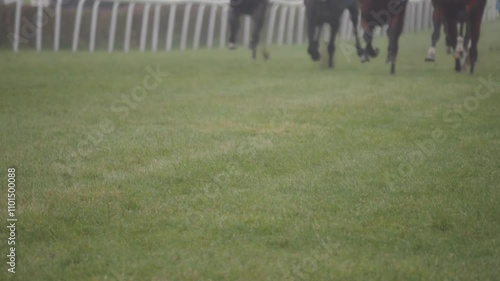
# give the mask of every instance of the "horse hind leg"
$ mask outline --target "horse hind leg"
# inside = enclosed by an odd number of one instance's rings
[[[427,54],[424,60],[424,61],[429,62],[435,62],[436,51],[434,46],[433,48],[432,46],[428,48]]]
[[[454,54],[454,56],[456,60],[455,65],[455,69],[457,72],[464,71],[466,68],[466,62],[467,58],[466,57],[466,53],[464,49],[464,38],[462,37],[463,31],[463,26],[464,25],[460,24],[460,32],[457,39],[457,42]]]
[[[253,26],[253,30],[250,44],[250,48],[252,51],[252,57],[255,61],[257,54],[257,47],[259,43],[260,36],[262,28],[263,28],[266,10],[266,4],[264,1],[263,3],[259,5],[252,15]]]
[[[232,50],[236,49],[236,43],[237,35],[239,30],[239,26],[240,14],[233,8],[230,9],[229,18],[230,33],[228,47],[231,51]]]
[[[391,65],[390,73],[395,75],[395,65],[397,57],[398,51],[398,42],[400,35],[402,31],[402,21],[403,19],[399,17],[395,17],[397,18],[392,19],[387,30],[388,39],[389,39],[388,53],[386,61],[386,63]]]
[[[431,45],[428,50],[425,60],[427,62],[434,62],[435,60],[436,48],[435,50],[438,40],[439,42],[440,36],[440,31],[442,23],[441,20],[441,13],[439,9],[434,9],[433,16],[433,32],[431,38]]]
[[[449,46],[453,46],[456,51],[457,47],[458,39],[457,40],[458,35],[457,28],[457,19],[452,17],[453,18],[448,18],[446,22],[447,40],[447,45]],[[457,53],[455,53],[455,71],[457,72],[461,72],[462,70],[461,62],[459,57],[457,57]]]
[[[360,42],[357,28],[355,28],[354,31],[355,41],[355,45],[357,52],[358,57],[361,57],[363,55],[364,51],[364,50],[361,46]]]
[[[481,22],[483,15],[485,7],[485,2],[478,1],[478,6],[474,7],[477,9],[475,11],[471,11],[471,15],[469,20],[470,22],[470,39],[471,45],[469,50],[470,62],[470,74],[474,74],[475,69],[475,65],[477,61],[478,55],[478,48],[477,48],[480,35],[481,27]]]
[[[463,48],[460,48],[459,45],[461,42],[460,38],[458,38],[457,41],[457,46],[455,49],[454,55],[455,61],[455,71],[457,72],[461,72],[463,69],[461,61],[462,60],[462,56]]]
[[[361,57],[361,62],[368,62],[370,59],[370,57],[373,58],[377,57],[379,53],[379,49],[378,48],[374,49],[372,45],[374,27],[370,26],[369,28],[364,31],[363,37],[366,43],[366,48],[365,48],[362,56]]]
[[[319,61],[321,57],[321,56],[318,50],[319,48],[319,39],[321,31],[321,27],[318,25],[316,25],[310,21],[308,31],[309,39],[309,43],[308,50],[307,50],[313,61]]]
[[[361,45],[358,32],[359,14],[359,8],[356,1],[353,1],[351,5],[348,8],[350,15],[351,20],[353,27],[353,32],[355,40],[355,46],[357,51],[358,57],[360,57],[361,58],[364,52],[363,47],[362,49]]]
[[[464,39],[460,34],[457,39],[457,44],[455,50],[454,56],[459,59],[463,59],[465,55],[464,46]]]
[[[329,68],[333,68],[334,64],[335,43],[335,38],[338,30],[338,26],[339,26],[338,20],[333,20],[330,24],[330,40],[328,46],[328,51],[329,57],[328,66]]]
[[[471,31],[470,30],[471,24],[469,23],[463,23],[461,26],[461,33],[464,25],[465,27],[465,31],[464,40],[463,47],[464,45],[463,64],[463,71],[466,71],[468,67],[470,67],[471,62],[470,61],[470,50],[471,44],[470,35]]]
[[[397,41],[398,39],[393,33],[395,32],[390,32],[391,28],[389,27],[387,32],[389,39],[389,43],[388,52],[386,60],[386,64],[390,64],[390,74],[394,75],[395,73],[395,67],[398,50],[398,43]],[[392,33],[392,34],[390,34],[388,33]]]

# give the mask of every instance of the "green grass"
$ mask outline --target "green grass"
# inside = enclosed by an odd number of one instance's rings
[[[15,276],[7,272],[6,227],[1,233],[1,280],[391,280],[498,280],[500,273],[500,73],[499,22],[484,24],[476,75],[454,73],[452,57],[446,55],[440,41],[437,63],[423,63],[430,33],[402,36],[396,76],[391,76],[382,56],[363,66],[354,55],[349,60],[338,51],[335,70],[327,70],[310,61],[304,47],[271,47],[272,60],[251,63],[249,51],[208,50],[166,53],[70,53],[2,52],[0,68],[0,131],[2,187],[6,186],[7,167],[17,167],[17,264]],[[118,103],[122,95],[129,97],[147,74],[145,66],[157,67],[170,75],[131,108]],[[491,75],[494,90],[475,100],[474,90]],[[1,188],[0,221],[6,224],[6,190]],[[114,126],[98,139],[101,122],[109,122]],[[378,38],[375,44],[385,51],[387,40]],[[97,139],[95,146],[85,142],[90,135]],[[459,113],[465,103],[471,112]],[[80,148],[84,155],[73,154]]]

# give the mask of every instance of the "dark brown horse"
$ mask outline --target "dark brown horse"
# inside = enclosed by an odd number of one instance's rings
[[[395,65],[398,52],[398,43],[403,27],[406,8],[408,0],[359,0],[359,3],[361,11],[361,22],[364,33],[363,37],[366,43],[366,47],[360,61],[365,62],[369,61],[370,57],[376,57],[378,54],[378,49],[374,49],[372,45],[373,35],[374,29],[378,26],[388,25],[387,33],[389,41],[388,52],[386,62],[391,65],[390,73],[395,74]]]
[[[328,67],[333,69],[333,58],[335,50],[335,38],[339,28],[341,15],[346,8],[349,11],[354,33],[356,47],[358,55],[361,56],[363,50],[359,41],[358,31],[359,13],[359,8],[356,0],[304,0],[306,11],[308,27],[308,35],[309,41],[308,52],[313,60],[316,61],[320,59],[319,46],[319,42],[322,28],[325,23],[330,24],[330,38],[328,46],[328,55],[329,53]]]
[[[433,32],[431,38],[431,45],[428,50],[425,60],[427,62],[434,62],[435,60],[436,51],[435,49],[440,37],[441,26],[444,26],[444,30],[445,36],[447,33],[447,28],[446,28],[443,11],[439,8],[434,7],[432,16],[433,28]],[[464,43],[466,47],[469,42],[469,35],[467,32],[465,40],[464,37],[464,29],[466,18],[466,12],[467,11],[463,10],[458,13],[457,17],[459,24],[459,36],[457,40],[457,46],[456,48],[450,45],[450,43],[446,40],[447,53],[451,54],[452,50],[455,49],[455,56],[463,58],[465,54],[464,47]]]
[[[256,57],[256,52],[259,41],[260,34],[263,27],[267,8],[268,6],[268,0],[230,0],[229,22],[230,28],[229,49],[236,49],[236,40],[239,29],[240,17],[243,15],[247,15],[251,16],[253,24],[253,29],[252,33],[249,47],[252,52],[252,57],[255,61]],[[265,49],[263,53],[266,60],[269,55]]]
[[[457,29],[458,15],[459,11],[464,10],[466,11],[466,15],[467,31],[470,35],[470,46],[466,52],[466,60],[470,65],[470,74],[474,73],[475,64],[477,60],[478,56],[477,46],[478,44],[480,34],[482,17],[483,15],[487,0],[432,0],[434,7],[442,10],[443,12],[447,34],[446,35],[448,44],[456,49],[458,41],[458,34]],[[455,70],[459,73],[462,69],[462,65],[459,57],[455,57]]]

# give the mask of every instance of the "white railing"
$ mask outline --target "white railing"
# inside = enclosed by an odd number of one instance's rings
[[[137,4],[144,5],[140,30],[139,49],[142,52],[146,51],[148,36],[151,27],[151,51],[156,52],[160,48],[159,35],[160,26],[167,24],[166,39],[163,47],[165,51],[172,51],[175,29],[175,22],[177,7],[183,6],[182,23],[180,34],[180,51],[189,48],[197,49],[201,47],[211,48],[215,47],[215,39],[218,34],[218,47],[224,47],[227,39],[228,23],[229,0],[96,0],[91,8],[90,33],[88,51],[93,52],[95,48],[99,9],[102,2],[112,2],[111,15],[107,48],[108,52],[115,50],[115,41],[117,29],[117,18],[119,7],[127,7],[123,47],[124,52],[130,51],[131,33],[134,9]],[[302,0],[270,0],[271,4],[268,13],[265,42],[269,44],[304,44],[306,37],[305,7]],[[43,18],[50,16],[54,17],[53,51],[58,51],[60,47],[61,17],[62,4],[63,0],[55,0],[55,8],[47,8],[47,0],[31,0],[37,4],[36,18],[33,23],[36,27],[36,50],[40,51],[42,47],[42,27],[47,21]],[[405,32],[416,32],[429,29],[431,25],[431,16],[432,6],[430,0],[409,0],[405,22]],[[72,41],[72,50],[77,51],[79,47],[82,16],[86,0],[79,0],[76,11]],[[11,37],[14,51],[18,51],[21,35],[21,10],[24,0],[7,0],[11,2],[16,2],[14,33]],[[352,32],[352,28],[347,10],[343,15],[341,20],[340,35],[341,39],[350,39]],[[489,0],[483,20],[494,20],[497,16],[495,9],[495,0]],[[250,36],[251,23],[249,17],[245,17],[243,27],[243,43],[248,44]],[[169,7],[168,19],[160,19],[160,10],[165,6]],[[153,11],[152,27],[148,26],[151,7]],[[205,10],[209,9],[208,16],[208,25],[204,25]],[[189,34],[189,25],[194,22],[194,34]],[[207,34],[205,42],[201,42],[202,33]],[[198,8],[195,16],[191,11],[194,6]],[[188,38],[192,38],[192,42],[188,45]],[[220,24],[216,24],[218,17]]]

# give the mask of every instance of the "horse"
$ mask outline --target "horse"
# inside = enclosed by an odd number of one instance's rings
[[[321,57],[319,50],[319,42],[322,26],[327,22],[330,26],[330,38],[328,46],[328,55],[329,53],[328,67],[333,69],[333,57],[335,50],[335,46],[334,41],[339,28],[341,15],[346,8],[349,11],[351,20],[353,25],[353,31],[356,42],[356,48],[359,56],[363,51],[359,40],[358,33],[359,9],[356,0],[346,0],[342,1],[332,0],[304,0],[304,1],[308,23],[308,37],[309,41],[308,52],[313,61],[318,61]]]
[[[482,17],[483,15],[487,0],[432,0],[434,7],[442,10],[443,12],[445,24],[447,32],[447,42],[456,50],[458,41],[457,24],[458,19],[457,15],[459,11],[464,10],[466,11],[466,17],[467,31],[470,35],[470,46],[466,51],[466,64],[470,64],[470,73],[473,74],[478,55],[477,47],[480,34]],[[460,72],[462,71],[462,65],[459,57],[455,56],[455,71]]]
[[[398,46],[398,41],[403,29],[405,14],[408,0],[359,0],[359,3],[361,11],[361,22],[364,33],[363,37],[366,43],[366,47],[362,56],[361,57],[361,62],[366,62],[378,55],[379,51],[372,46],[373,34],[374,29],[378,26],[388,25],[387,33],[389,41],[388,52],[386,63],[391,65],[390,73],[395,75],[395,65],[399,47]]]
[[[432,16],[433,28],[433,32],[431,36],[431,45],[428,49],[427,54],[424,60],[427,62],[434,62],[436,53],[435,49],[438,42],[440,38],[440,31],[444,21],[443,11],[439,8],[434,7]],[[467,33],[464,40],[464,29],[466,18],[466,12],[467,11],[463,10],[458,13],[457,17],[459,24],[459,36],[457,40],[457,47],[455,51],[455,56],[463,57],[465,53],[463,45],[467,46],[469,41],[469,34]],[[448,41],[446,43],[447,49],[447,53],[451,55],[453,48]],[[447,33],[446,24],[444,27],[444,31],[446,35]]]
[[[251,16],[253,24],[253,29],[249,48],[252,52],[252,59],[256,59],[257,48],[261,31],[264,25],[264,21],[269,1],[267,0],[230,0],[229,22],[230,28],[229,47],[230,51],[236,49],[236,43],[240,22],[240,17],[243,15],[247,15]],[[265,49],[263,53],[265,59],[268,59],[268,54]]]

